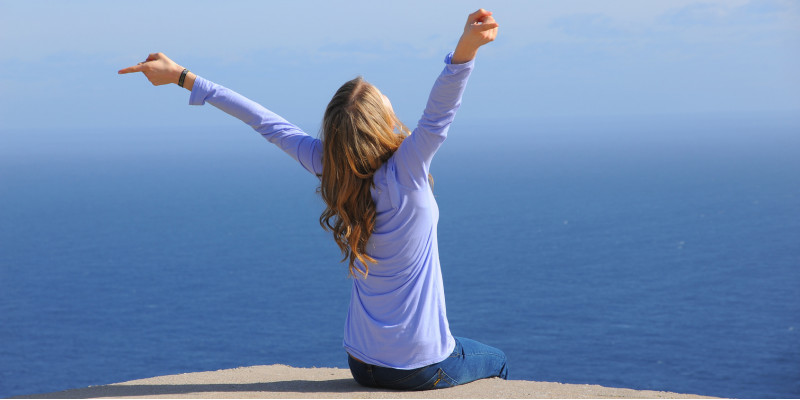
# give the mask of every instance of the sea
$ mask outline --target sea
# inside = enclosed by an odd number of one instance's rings
[[[431,167],[439,210],[439,247],[451,333],[501,348],[509,358],[510,379],[561,382],[739,398],[800,398],[800,114],[743,114],[524,118],[502,121],[456,121]],[[162,375],[281,363],[297,367],[347,367],[342,339],[351,283],[335,242],[318,224],[323,205],[316,191],[318,180],[244,125],[234,121],[228,125],[190,129],[178,126],[143,129],[95,127],[80,129],[0,128],[0,397],[50,392]]]

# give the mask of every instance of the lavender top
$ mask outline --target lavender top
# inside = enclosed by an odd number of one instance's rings
[[[393,155],[374,175],[372,193],[377,213],[375,228],[368,242],[366,252],[378,262],[370,265],[367,279],[353,278],[350,305],[345,325],[343,345],[349,354],[369,364],[400,369],[413,369],[442,361],[452,352],[455,342],[449,330],[438,250],[437,229],[439,212],[427,178],[431,160],[445,138],[459,106],[473,63],[451,64],[452,53],[445,58],[445,66],[434,85],[419,124]],[[190,98],[190,105],[201,105],[207,102],[244,122],[298,161],[309,172],[320,175],[322,167],[322,143],[279,116],[254,102],[230,90],[197,76]],[[357,262],[356,267],[363,270],[364,266]]]

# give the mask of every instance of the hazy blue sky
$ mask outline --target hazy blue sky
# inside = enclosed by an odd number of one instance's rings
[[[416,121],[445,54],[454,47],[468,13],[480,7],[491,9],[501,26],[497,41],[482,50],[459,117],[466,120],[591,115],[635,115],[722,112],[800,111],[800,1],[692,0],[648,1],[631,0],[485,1],[360,1],[338,2],[310,1],[274,2],[248,1],[150,1],[122,2],[0,1],[0,135],[29,128],[64,129],[196,127],[229,123],[216,109],[187,107],[188,93],[176,87],[151,87],[141,75],[117,76],[116,70],[143,60],[149,52],[161,51],[200,75],[235,89],[298,123],[317,124],[330,97],[342,82],[361,74],[390,96],[400,117],[412,126]]]

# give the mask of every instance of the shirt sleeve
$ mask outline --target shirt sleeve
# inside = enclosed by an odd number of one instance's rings
[[[450,126],[461,103],[461,99],[469,77],[474,66],[474,60],[461,64],[451,64],[452,52],[445,57],[445,67],[436,80],[430,93],[426,107],[420,120],[410,136],[406,138],[396,152],[393,158],[397,167],[398,178],[404,185],[412,187],[421,187],[427,184],[430,164],[434,155],[446,138]]]
[[[297,127],[276,114],[253,101],[229,89],[197,76],[190,97],[189,105],[202,105],[207,102],[232,116],[237,118],[258,132],[266,139],[297,160],[306,170],[316,175],[322,175],[322,147],[319,139],[313,138]]]

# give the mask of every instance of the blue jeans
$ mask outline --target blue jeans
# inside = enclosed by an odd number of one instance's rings
[[[364,386],[400,390],[426,390],[450,387],[484,378],[495,377],[506,379],[508,374],[506,355],[500,350],[470,339],[455,337],[455,348],[451,355],[441,362],[412,370],[403,370],[370,365],[357,360],[349,356],[348,361],[351,372],[356,382]]]

